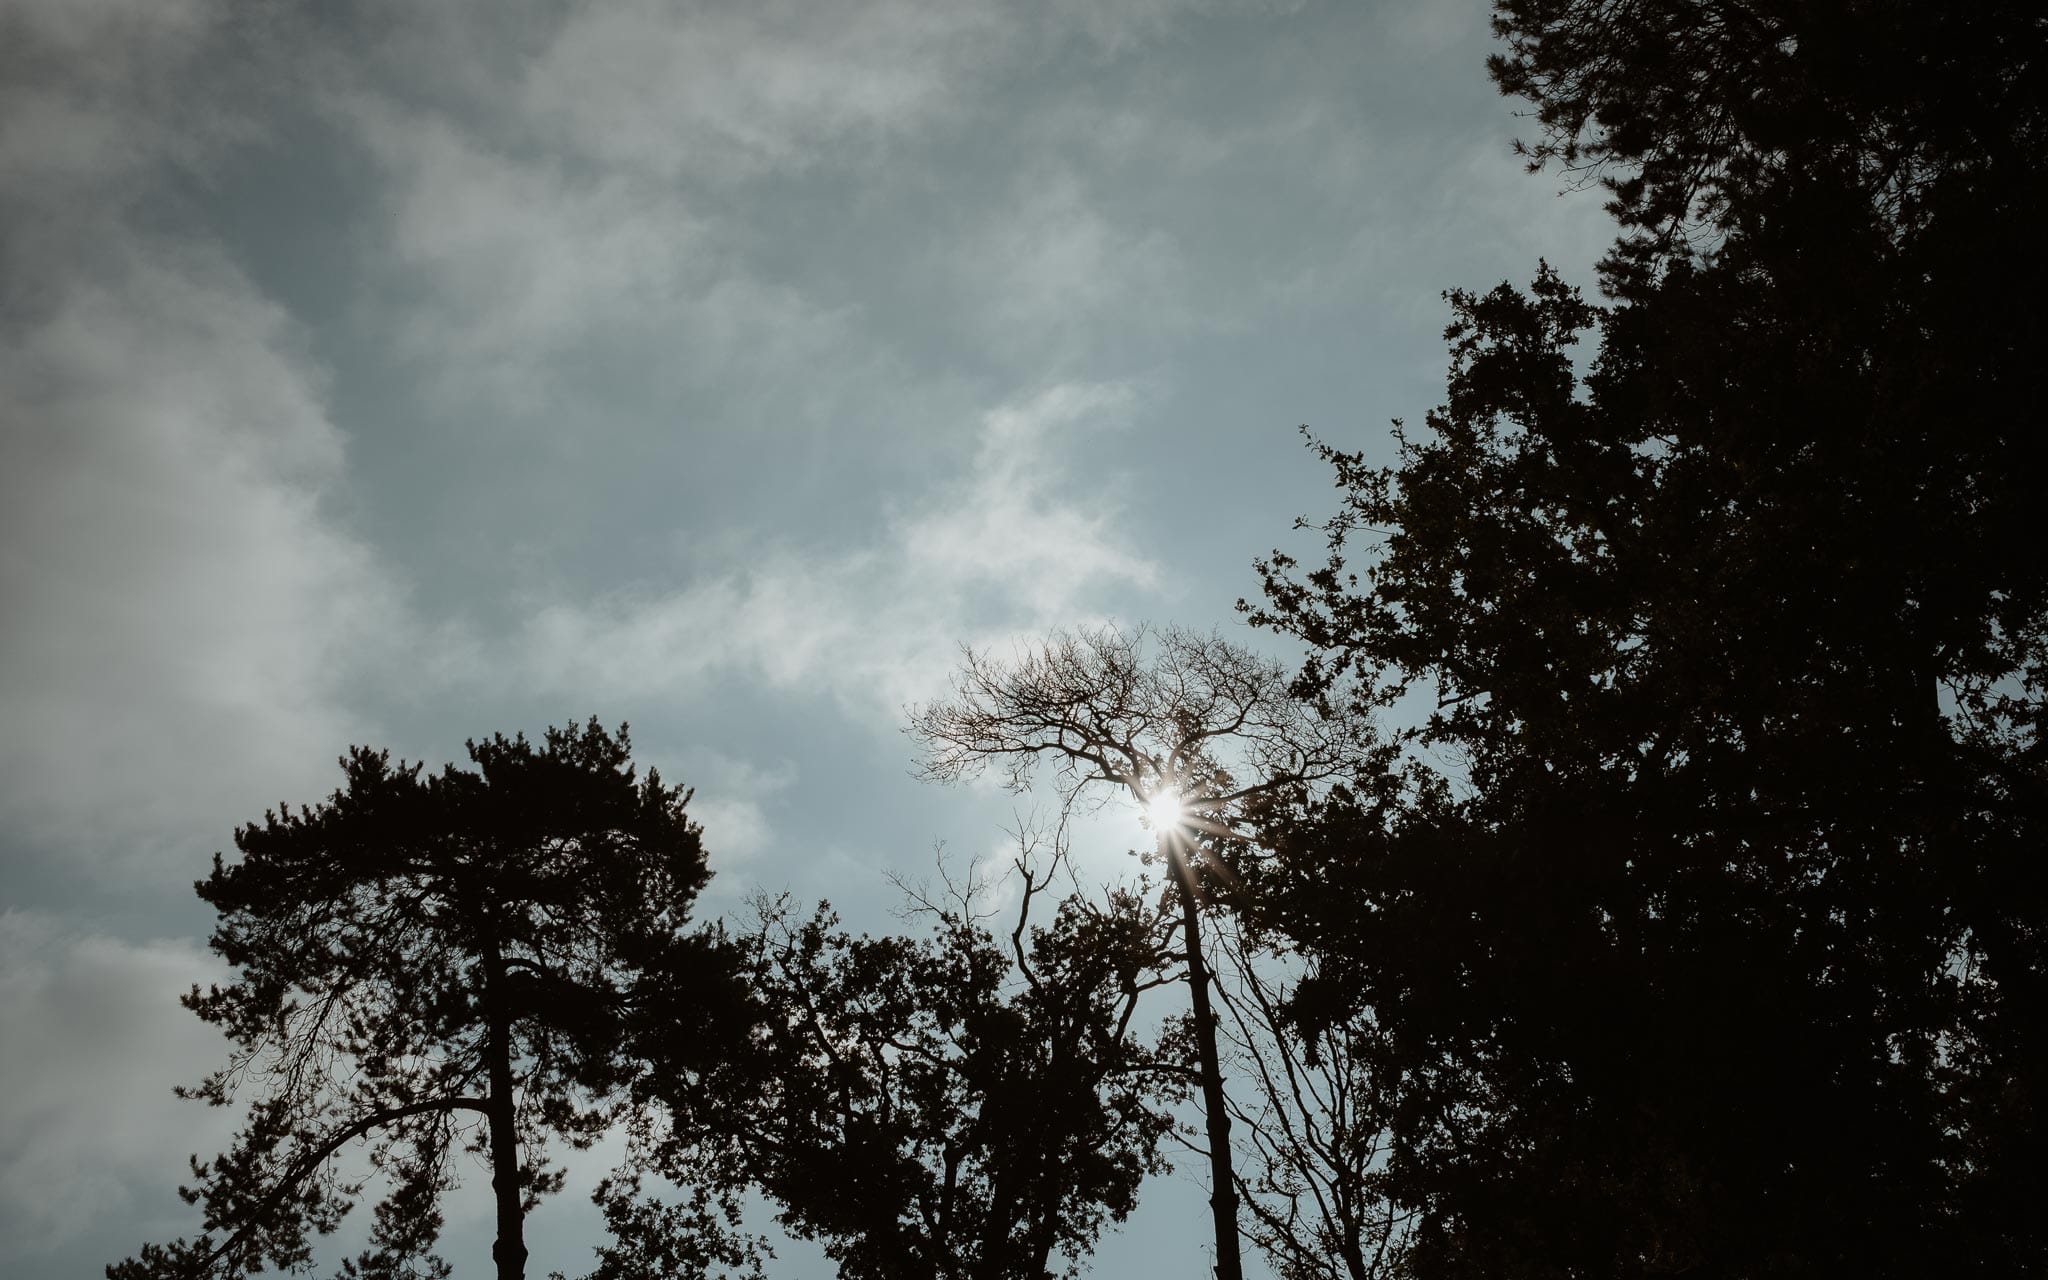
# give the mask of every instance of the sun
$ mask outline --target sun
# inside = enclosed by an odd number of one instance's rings
[[[1147,811],[1153,827],[1158,830],[1170,829],[1180,825],[1184,817],[1184,808],[1180,795],[1173,788],[1161,788],[1152,795],[1147,804]]]

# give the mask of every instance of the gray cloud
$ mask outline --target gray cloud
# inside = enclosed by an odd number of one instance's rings
[[[191,837],[194,816],[246,811],[306,786],[354,727],[337,701],[344,670],[380,647],[402,606],[365,548],[323,518],[322,495],[341,467],[341,440],[321,409],[314,377],[291,351],[288,321],[212,254],[137,245],[99,278],[74,278],[47,312],[0,344],[0,382],[14,390],[0,416],[7,443],[4,594],[11,622],[0,645],[0,703],[10,730],[0,748],[8,817],[81,852],[135,854]],[[107,779],[120,778],[121,804],[106,804]]]
[[[8,1084],[0,1124],[0,1264],[55,1249],[110,1219],[131,1220],[141,1211],[166,1226],[180,1207],[170,1187],[185,1170],[184,1153],[218,1144],[230,1128],[228,1115],[196,1104],[179,1105],[171,1096],[172,1085],[193,1083],[216,1064],[220,1037],[177,1006],[176,997],[194,983],[220,980],[222,969],[188,940],[158,940],[134,944],[70,927],[45,913],[0,911],[0,1024],[13,1029],[0,1040],[0,1075]]]
[[[223,20],[221,7],[196,3],[17,7],[8,22],[42,69],[8,89],[0,156],[10,253],[9,308],[0,335],[0,450],[1,598],[11,623],[0,637],[0,813],[18,837],[154,875],[160,852],[218,836],[223,813],[248,813],[311,784],[356,726],[339,701],[345,671],[373,656],[403,614],[399,595],[367,549],[329,518],[325,503],[343,476],[344,439],[324,410],[321,372],[303,355],[300,331],[210,240],[139,229],[133,211],[151,180],[207,163],[248,130],[202,90],[183,113],[161,114]]]
[[[937,6],[906,0],[878,0],[823,7],[792,0],[737,6],[700,6],[680,23],[673,5],[639,0],[570,15],[523,78],[516,101],[530,126],[588,157],[671,177],[737,175],[829,162],[843,164],[874,158],[876,149],[957,109],[970,79],[1010,53],[1018,15],[1014,8],[982,2]]]
[[[216,0],[18,0],[0,14],[0,169],[8,180],[0,191],[0,205],[11,206],[10,234],[23,234],[22,208],[40,219],[90,217],[136,194],[138,182],[160,172],[165,164],[203,165],[217,148],[249,133],[250,122],[224,109],[218,96],[188,82],[188,69],[215,39],[226,18],[226,6]]]
[[[706,574],[668,590],[640,588],[591,599],[540,603],[520,640],[519,659],[505,667],[546,688],[689,697],[710,681],[739,675],[774,688],[826,695],[871,723],[892,728],[905,703],[932,695],[957,659],[958,644],[1038,631],[1049,625],[1095,615],[1104,600],[1159,590],[1162,571],[1116,523],[1116,495],[1100,486],[1077,487],[1062,460],[1065,437],[1115,426],[1133,402],[1127,387],[1061,384],[984,416],[979,449],[969,474],[914,507],[896,513],[882,542],[820,551],[779,548],[751,553],[748,571]]]

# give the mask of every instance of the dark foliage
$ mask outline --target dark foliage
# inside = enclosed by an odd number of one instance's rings
[[[1901,239],[1965,218],[2025,213],[2010,200],[2026,184],[2038,191],[2039,158],[2048,139],[2048,70],[2040,56],[2048,17],[2029,0],[1986,0],[1965,5],[1906,0],[1496,0],[1494,30],[1507,47],[1488,64],[1501,91],[1532,103],[1542,136],[1520,148],[1536,170],[1553,161],[1606,187],[1624,235],[1611,262],[1610,281],[1645,280],[1644,269],[1731,232],[1758,230],[1781,212],[1781,202],[1798,191],[1843,192]]]
[[[489,1167],[498,1204],[497,1275],[523,1274],[523,1215],[562,1179],[544,1160],[549,1139],[585,1147],[612,1124],[641,1066],[618,1053],[623,1029],[649,1002],[697,1012],[687,1067],[706,1058],[727,1014],[740,1008],[722,942],[685,928],[691,903],[709,876],[686,792],[633,772],[625,729],[612,735],[596,724],[549,731],[538,749],[521,737],[468,744],[474,771],[449,766],[437,776],[360,747],[342,761],[347,782],[323,805],[274,813],[236,833],[239,862],[221,860],[197,891],[222,917],[211,945],[239,974],[230,985],[190,993],[184,1003],[234,1041],[229,1063],[186,1094],[216,1105],[248,1102],[248,1119],[228,1153],[194,1165],[185,1198],[204,1207],[203,1237],[156,1247],[107,1270],[117,1280],[309,1268],[316,1236],[333,1230],[363,1191],[333,1159],[359,1141],[369,1142],[369,1168],[391,1188],[376,1207],[368,1249],[336,1274],[363,1277],[449,1274],[432,1251],[442,1223],[437,1203],[465,1149]]]
[[[1030,921],[1060,864],[1037,867],[1027,858],[1018,861],[1022,897],[1012,929],[999,933],[977,909],[975,891],[917,907],[934,924],[928,936],[851,936],[823,906],[808,918],[793,918],[784,902],[762,902],[759,926],[746,941],[760,1015],[752,1048],[679,1099],[671,1146],[654,1148],[647,1167],[663,1173],[700,1169],[708,1158],[767,1195],[794,1236],[817,1240],[851,1280],[1043,1280],[1066,1262],[1077,1271],[1105,1224],[1128,1216],[1143,1178],[1164,1168],[1158,1147],[1173,1123],[1159,1106],[1184,1092],[1178,1073],[1137,1043],[1130,1026],[1142,992],[1167,981],[1158,974],[1170,925],[1126,892],[1094,904],[1070,895],[1044,924]]]
[[[1326,447],[1344,496],[1326,566],[1308,573],[1276,556],[1258,618],[1316,646],[1305,687],[1357,670],[1381,698],[1435,694],[1405,769],[1369,779],[1287,827],[1270,910],[1318,962],[1296,1010],[1311,1023],[1372,1011],[1381,1076],[1403,1082],[1388,1186],[1422,1213],[1409,1266],[1422,1276],[2022,1274],[2048,1268],[2041,1226],[2048,909],[2038,868],[2048,827],[2048,533],[2041,512],[2041,178],[2043,13],[2023,5],[1504,2],[1500,83],[1535,100],[1546,133],[1534,156],[1606,165],[1626,234],[1607,270],[1616,305],[1600,311],[1545,270],[1530,289],[1455,295],[1449,399],[1388,469]],[[1583,379],[1570,346],[1591,329],[1601,346]]]

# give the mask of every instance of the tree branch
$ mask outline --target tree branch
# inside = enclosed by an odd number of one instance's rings
[[[266,1198],[222,1244],[211,1251],[194,1270],[194,1276],[202,1276],[246,1238],[282,1201],[289,1192],[348,1143],[383,1125],[420,1114],[467,1109],[488,1115],[488,1104],[483,1098],[457,1097],[432,1100],[377,1112],[353,1122],[334,1135],[317,1150],[301,1157]]]

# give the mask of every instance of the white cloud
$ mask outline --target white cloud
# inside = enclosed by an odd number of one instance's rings
[[[684,748],[672,769],[666,762],[661,766],[667,782],[685,782],[694,792],[688,812],[704,829],[706,846],[714,869],[721,870],[749,861],[771,846],[776,835],[768,807],[794,788],[798,777],[796,767],[785,759],[766,765],[698,747]],[[714,880],[711,891],[729,890],[729,884]]]
[[[1176,24],[1192,16],[1219,11],[1268,12],[1298,10],[1306,0],[1053,0],[1045,6],[1057,27],[1079,31],[1100,51],[1112,55],[1168,34]]]
[[[1061,0],[1050,5],[974,0],[935,5],[918,0],[851,0],[822,7],[807,0],[759,0],[746,4],[622,0],[555,13],[533,6],[430,6],[393,5],[385,14],[392,28],[383,56],[405,82],[435,86],[432,96],[535,147],[577,156],[597,169],[703,182],[722,182],[827,167],[872,167],[901,142],[962,126],[983,109],[989,88],[1007,76],[1079,48],[1112,57],[1169,35],[1177,24],[1200,11],[1224,7],[1210,0]],[[479,25],[518,33],[510,39],[478,41]],[[1253,0],[1237,7],[1261,10],[1288,6]]]
[[[335,525],[325,505],[342,479],[343,439],[325,412],[321,374],[303,354],[295,325],[210,243],[138,231],[127,215],[137,194],[172,170],[208,162],[246,130],[197,69],[222,27],[221,7],[192,0],[166,3],[15,6],[0,22],[33,65],[0,89],[0,207],[12,243],[0,348],[0,564],[0,714],[11,730],[0,748],[0,815],[11,836],[46,852],[118,854],[132,871],[166,848],[219,847],[233,823],[326,779],[352,725],[338,694],[345,670],[382,649],[402,614],[397,595],[365,547]],[[183,859],[152,869],[182,881],[196,868]]]
[[[985,346],[1048,367],[1062,367],[1089,353],[1106,335],[1131,336],[1122,329],[1157,335],[1179,331],[1196,318],[1185,296],[1185,268],[1175,238],[1162,228],[1121,225],[1099,208],[1075,174],[1031,174],[1017,182],[1015,199],[939,251],[942,267],[955,282],[964,314],[972,319]]]
[[[11,728],[0,748],[0,813],[55,846],[136,856],[192,839],[223,843],[229,825],[324,780],[351,727],[338,693],[349,666],[393,643],[401,603],[366,549],[325,519],[322,496],[339,478],[342,442],[318,400],[318,379],[293,351],[290,325],[227,265],[201,251],[173,255],[153,246],[108,272],[72,281],[40,322],[0,338],[0,381],[11,393],[0,413],[6,456],[0,590],[10,622],[0,640],[0,713]]]
[[[485,25],[507,36],[479,42],[473,24],[450,20],[441,7],[391,9],[391,35],[368,62],[329,65],[322,102],[382,170],[389,259],[370,264],[399,346],[458,405],[484,394],[497,406],[536,413],[555,407],[563,360],[588,351],[636,352],[639,375],[664,384],[789,385],[791,370],[870,363],[878,357],[845,305],[823,301],[745,259],[753,228],[704,211],[706,187],[828,160],[840,164],[900,133],[946,119],[982,63],[1004,50],[1015,16],[990,3],[935,7],[898,0],[822,7],[784,1],[738,6],[630,2],[553,14],[527,9]]]
[[[826,169],[841,198],[888,206],[929,185],[946,188],[919,147],[951,134],[1009,138],[1022,125],[1013,192],[976,195],[959,220],[932,216],[929,251],[905,265],[912,296],[932,274],[982,349],[1038,376],[1072,367],[1107,332],[1168,333],[1216,314],[1188,302],[1180,247],[1165,229],[1119,222],[1078,174],[1037,153],[1067,145],[1035,136],[999,104],[1006,81],[1081,48],[1112,57],[1164,37],[1203,0],[1033,7],[979,0],[940,6],[896,0],[818,6],[798,0],[732,5],[631,1],[500,23],[519,34],[486,42],[439,11],[391,10],[394,32],[376,63],[347,68],[327,103],[375,159],[387,181],[385,232],[398,260],[375,271],[403,316],[393,331],[457,402],[481,390],[509,406],[537,408],[560,379],[560,357],[669,339],[636,364],[636,378],[662,364],[729,388],[755,382],[820,384],[838,370],[856,380],[890,360],[888,340],[860,311],[892,300],[869,289],[856,304],[835,283],[765,251],[774,241],[734,210],[767,201],[817,202],[816,190],[783,190]]]
[[[811,371],[803,385],[822,384],[821,369],[840,369],[858,379],[878,357],[848,306],[818,301],[793,285],[765,280],[743,263],[737,246],[746,230],[697,214],[685,188],[634,170],[590,166],[558,153],[539,159],[530,148],[504,146],[443,116],[406,110],[367,94],[349,94],[342,111],[387,178],[388,256],[371,264],[385,304],[395,309],[394,342],[454,406],[469,405],[481,394],[496,408],[522,410],[537,418],[566,410],[559,387],[564,360],[599,351],[657,387],[773,387],[801,402],[805,388],[791,385],[790,370]]]
[[[1073,437],[1114,425],[1131,409],[1133,394],[1125,387],[1063,384],[984,416],[979,451],[967,475],[915,507],[896,513],[882,544],[809,554],[779,548],[759,555],[751,569],[704,577],[670,590],[645,590],[588,601],[558,601],[537,609],[524,637],[522,667],[539,686],[611,695],[695,692],[715,677],[737,674],[780,688],[829,694],[851,709],[893,723],[904,703],[932,696],[963,642],[982,643],[1085,617],[1108,593],[1159,590],[1160,568],[1127,542],[1117,524],[1115,495],[1100,484],[1077,484],[1067,460],[1076,452]]]
[[[1128,386],[1059,384],[1025,402],[1000,408],[985,415],[979,452],[967,482],[945,498],[898,522],[896,534],[907,586],[922,581],[957,592],[983,585],[1001,590],[1011,612],[1034,621],[1055,620],[1075,609],[1091,590],[1112,583],[1147,590],[1158,588],[1158,570],[1150,559],[1134,552],[1114,525],[1114,496],[1066,486],[1075,469],[1062,465],[1062,454],[1080,453],[1071,437],[1081,425],[1115,424],[1132,409],[1134,395]]]
[[[393,256],[382,268],[395,282],[418,290],[399,329],[401,346],[426,365],[453,369],[452,379],[479,382],[521,400],[532,399],[545,376],[532,361],[574,347],[596,329],[612,331],[643,324],[693,284],[703,288],[704,230],[676,194],[621,175],[573,178],[558,162],[514,159],[440,117],[404,112],[372,97],[349,97],[346,115],[389,179],[389,249]]]
[[[631,1],[572,13],[534,63],[520,88],[517,104],[535,131],[609,164],[669,176],[708,176],[800,167],[828,159],[844,162],[901,132],[929,122],[956,104],[970,77],[1003,54],[1015,16],[986,2],[933,5],[904,0],[821,6],[801,0],[682,8],[656,0]]]
[[[172,1085],[193,1083],[222,1058],[222,1037],[178,1005],[176,998],[193,984],[222,980],[220,965],[185,940],[132,943],[63,927],[46,915],[9,910],[0,914],[0,1024],[12,1029],[0,1046],[0,1235],[0,1257],[46,1251],[108,1220],[177,1208],[169,1191],[186,1171],[184,1155],[218,1148],[232,1121],[226,1112],[172,1099]]]

